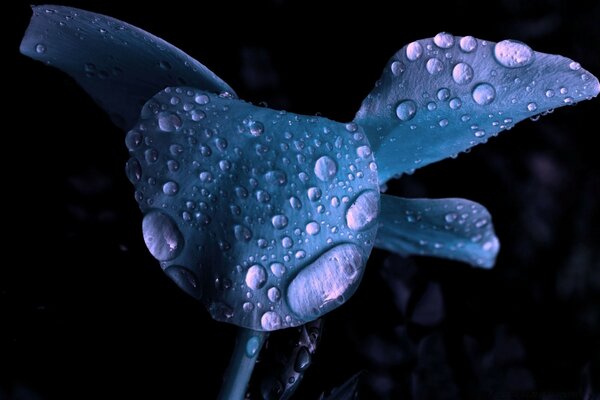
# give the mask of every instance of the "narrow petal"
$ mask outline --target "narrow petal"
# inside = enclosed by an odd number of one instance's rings
[[[494,232],[490,214],[482,205],[468,200],[455,198],[445,199],[409,199],[381,194],[381,218],[375,246],[384,249],[404,255],[421,255],[452,259],[465,262],[477,267],[492,268],[499,249],[499,242]]]
[[[161,39],[140,29],[110,17],[69,7],[44,5],[33,7],[33,16],[20,46],[20,53],[60,69],[74,78],[110,116],[114,123],[122,129],[129,129],[134,125],[145,102],[164,87],[178,85],[188,85],[210,92],[234,92],[229,86],[203,65],[180,50]]]
[[[522,120],[561,106],[572,104],[596,96],[600,90],[598,79],[568,58],[533,51],[523,43],[507,40],[496,43],[469,37],[455,37],[446,33],[440,33],[433,38],[416,41],[404,47],[391,58],[375,88],[364,101],[354,120],[365,129],[378,163],[380,184],[396,175],[410,171],[451,156],[485,141]]]

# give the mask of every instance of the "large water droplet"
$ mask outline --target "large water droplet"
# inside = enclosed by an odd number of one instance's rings
[[[454,80],[457,84],[466,84],[470,82],[473,78],[474,74],[473,70],[469,64],[463,63],[462,62],[455,65],[452,72],[452,76]]]
[[[373,223],[374,223],[379,213],[379,194],[375,191],[369,190],[360,194],[350,206],[346,213],[346,222],[349,228],[356,231],[363,230],[369,227]]]
[[[421,44],[419,42],[415,41],[407,45],[406,50],[406,56],[408,60],[413,61],[417,60],[422,54],[423,52],[423,48]]]
[[[251,266],[248,270],[246,274],[245,281],[246,285],[251,289],[256,290],[261,288],[265,285],[267,278],[266,270],[260,264],[256,264]]]
[[[399,103],[396,109],[396,114],[398,118],[402,121],[407,121],[412,119],[415,115],[417,111],[417,106],[415,102],[411,100],[404,100]]]
[[[335,161],[331,157],[327,156],[321,156],[316,162],[314,167],[314,171],[317,178],[323,181],[327,181],[331,179],[336,175],[337,171],[337,165]]]
[[[435,58],[431,58],[427,61],[426,66],[426,68],[429,73],[433,75],[438,73],[442,71],[444,66],[442,62],[439,59]]]
[[[281,328],[282,321],[280,316],[276,312],[272,311],[267,311],[262,315],[261,320],[261,326],[263,330],[270,331],[275,330]]]
[[[361,271],[364,265],[363,258],[358,247],[352,244],[341,244],[324,253],[312,263],[301,270],[289,285],[287,292],[287,299],[290,307],[300,318],[312,319],[320,314],[326,313],[341,304],[338,300],[349,297],[349,291],[359,279]]]
[[[142,224],[143,237],[146,245],[153,257],[160,261],[167,261],[175,258],[181,252],[184,243],[182,235],[177,226],[169,216],[160,211],[152,211],[145,215]]]
[[[271,220],[273,227],[277,229],[281,229],[285,228],[288,224],[288,218],[284,215],[274,215]]]
[[[474,37],[470,36],[466,36],[462,38],[461,37],[459,44],[462,51],[469,53],[476,49],[477,45],[477,41]]]
[[[494,55],[498,63],[508,68],[516,68],[528,65],[533,61],[534,53],[532,49],[523,43],[510,40],[504,40],[495,44]]]
[[[485,83],[480,83],[473,89],[472,94],[473,99],[477,104],[482,105],[487,105],[493,102],[496,96],[495,88],[491,84]]]
[[[445,32],[441,32],[436,35],[433,39],[435,45],[439,47],[444,49],[452,47],[454,43],[454,38],[452,34]]]
[[[168,112],[161,112],[158,116],[158,125],[160,129],[165,132],[173,132],[182,127],[182,122],[180,118],[175,114]]]

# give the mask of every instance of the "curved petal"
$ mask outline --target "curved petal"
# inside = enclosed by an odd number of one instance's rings
[[[404,255],[425,255],[462,261],[477,267],[492,268],[499,249],[499,242],[494,232],[490,214],[482,205],[468,200],[455,198],[445,199],[409,199],[381,194],[381,217],[375,246],[387,250]]]
[[[161,39],[145,31],[113,18],[90,12],[69,7],[44,5],[33,7],[33,16],[20,46],[20,53],[58,68],[70,75],[108,113],[115,124],[123,129],[129,129],[134,125],[145,102],[156,93],[167,86],[188,85],[207,91],[216,93],[225,91],[234,94],[233,90],[206,67],[180,50]]]
[[[416,41],[404,47],[391,58],[375,88],[364,101],[354,120],[365,129],[377,160],[381,184],[395,175],[410,171],[454,155],[486,140],[522,120],[552,109],[596,96],[600,89],[598,79],[571,60],[560,56],[536,52],[520,42],[506,40],[496,43],[469,37],[455,37],[446,33],[440,33],[433,38]]]

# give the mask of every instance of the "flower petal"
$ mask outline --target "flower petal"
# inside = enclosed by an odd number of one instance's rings
[[[404,255],[424,255],[451,259],[465,262],[477,267],[492,268],[499,249],[499,242],[494,232],[490,214],[482,205],[468,200],[455,198],[443,199],[409,199],[381,194],[381,218],[375,246],[384,249]]]
[[[600,90],[598,79],[571,60],[560,56],[535,52],[523,43],[507,40],[496,43],[468,37],[455,37],[446,33],[440,33],[433,38],[416,41],[404,47],[392,57],[373,91],[366,97],[354,120],[365,129],[378,163],[380,184],[397,174],[401,174],[454,155],[480,143],[524,119],[552,109],[594,97]]]
[[[114,123],[122,129],[129,129],[134,125],[145,102],[157,92],[167,86],[190,85],[206,91],[235,93],[229,86],[203,65],[180,50],[161,39],[140,29],[110,17],[69,7],[44,5],[33,7],[33,16],[20,46],[20,53],[61,69],[75,79],[111,117]]]

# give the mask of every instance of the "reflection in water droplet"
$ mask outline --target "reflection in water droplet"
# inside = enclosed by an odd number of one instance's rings
[[[298,351],[294,365],[294,370],[299,373],[300,373],[306,370],[309,366],[311,362],[311,356],[307,348],[303,346]]]
[[[445,88],[440,88],[437,92],[436,97],[437,95],[438,100],[442,101],[446,101],[450,96],[450,92],[449,89]]]
[[[141,167],[139,162],[136,158],[132,158],[127,161],[126,166],[126,173],[129,180],[134,184],[135,184],[140,181],[142,173]]]
[[[369,227],[376,219],[379,213],[379,194],[375,191],[369,190],[360,194],[352,204],[351,204],[346,213],[346,222],[349,228],[356,231],[363,230]]]
[[[491,85],[487,83],[479,83],[473,90],[472,95],[473,99],[477,104],[482,105],[487,105],[493,102],[496,95],[495,88]]]
[[[146,245],[153,257],[160,261],[167,261],[173,259],[180,253],[183,246],[183,237],[175,223],[169,216],[160,211],[151,211],[145,215],[142,224],[143,237]]]
[[[45,53],[46,52],[46,48],[45,45],[41,44],[37,44],[35,47],[35,49],[36,53],[41,54]]]

